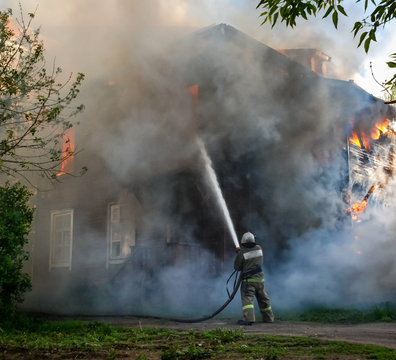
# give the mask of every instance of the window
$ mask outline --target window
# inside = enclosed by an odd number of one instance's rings
[[[132,246],[135,246],[135,223],[133,213],[130,206],[123,204],[110,204],[109,209],[108,243],[108,263],[117,263],[121,262],[130,255]]]
[[[56,267],[67,267],[71,271],[72,255],[72,243],[73,221],[73,210],[63,210],[59,211],[51,211],[51,226],[50,249],[50,255],[49,270]]]
[[[73,172],[74,161],[75,141],[75,136],[74,129],[70,128],[64,132],[62,139],[62,159],[60,172],[56,175],[59,176]]]

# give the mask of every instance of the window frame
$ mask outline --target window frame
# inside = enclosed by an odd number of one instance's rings
[[[49,264],[49,271],[55,268],[68,268],[70,271],[72,268],[72,260],[73,238],[73,222],[74,214],[73,209],[64,209],[62,210],[52,210],[50,213],[51,224],[50,229],[50,241]],[[57,216],[64,216],[69,215],[69,227],[70,237],[68,258],[66,262],[60,263],[56,263],[54,253],[55,247],[55,234],[56,230],[55,225],[55,220]]]
[[[135,215],[131,205],[127,203],[123,202],[113,202],[108,204],[107,227],[107,245],[106,268],[110,264],[119,264],[124,262],[130,256],[132,249],[126,254],[122,254],[122,250],[123,246],[121,237],[120,243],[121,255],[116,257],[112,255],[112,246],[115,241],[112,240],[113,228],[113,223],[117,223],[112,219],[113,216],[112,207],[119,207],[119,216],[120,218],[118,222],[122,226],[122,207],[130,210],[131,220],[132,224],[130,233],[131,235],[130,242],[130,246],[135,246],[136,236],[136,232]]]

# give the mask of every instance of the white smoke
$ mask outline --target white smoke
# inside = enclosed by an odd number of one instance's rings
[[[110,199],[114,180],[126,187],[135,179],[191,166],[197,158],[197,149],[193,141],[197,127],[192,115],[192,102],[186,91],[189,76],[192,81],[212,84],[211,97],[200,99],[199,114],[202,137],[214,159],[214,169],[220,172],[230,213],[240,214],[238,234],[248,230],[256,234],[264,250],[267,287],[275,309],[315,304],[341,305],[386,300],[394,293],[394,212],[376,208],[366,212],[367,221],[357,226],[340,222],[344,205],[338,188],[346,168],[339,150],[343,145],[338,135],[346,125],[343,113],[361,110],[359,98],[349,110],[342,93],[332,97],[328,86],[295,77],[284,78],[274,68],[264,69],[262,61],[237,46],[208,45],[206,53],[200,53],[196,42],[184,44],[195,30],[216,23],[227,23],[274,48],[316,47],[332,57],[333,75],[345,79],[354,78],[364,59],[362,49],[356,49],[350,34],[351,20],[342,19],[339,33],[332,30],[331,24],[322,25],[320,21],[302,22],[294,29],[260,27],[259,11],[241,1],[129,1],[68,1],[61,4],[48,0],[23,1],[21,7],[30,12],[39,4],[35,22],[39,24],[49,52],[66,71],[84,71],[88,77],[80,98],[86,105],[80,128],[84,135],[84,151],[98,155],[100,162],[88,166],[93,171],[102,168],[112,174],[111,180],[95,179]],[[200,295],[221,303],[224,275],[214,280],[215,273],[209,271],[195,272],[196,267],[207,268],[215,258],[204,250],[196,263],[185,263],[156,272],[147,281],[155,290],[146,298],[149,288],[128,286],[130,278],[119,279],[122,285],[115,296],[123,306],[129,301],[140,307],[121,308],[120,312],[139,310],[154,313],[177,310],[184,304],[193,304],[195,312],[203,307],[195,292],[188,293],[190,284],[201,291]],[[172,203],[172,194],[165,191],[156,200],[164,212],[153,212],[146,220],[161,228],[169,221],[177,222],[177,216],[166,207]],[[198,224],[183,228],[186,241],[194,241]],[[110,303],[88,295],[95,309],[104,310]],[[88,229],[87,243],[100,236],[98,229]],[[69,311],[80,312],[82,304],[76,304]],[[225,273],[231,272],[231,262],[226,262]],[[4,6],[14,6],[15,2],[3,1]],[[248,197],[242,190],[251,185]],[[139,272],[140,282],[144,282],[145,274]],[[259,154],[252,162],[251,154]],[[197,179],[200,169],[194,168]]]

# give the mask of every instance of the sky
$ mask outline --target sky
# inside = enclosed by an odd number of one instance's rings
[[[123,27],[135,31],[140,26],[159,26],[183,29],[187,33],[199,28],[221,23],[226,23],[262,42],[276,49],[287,48],[317,48],[331,57],[329,76],[345,80],[352,80],[367,91],[378,97],[383,98],[382,89],[373,78],[370,68],[371,62],[376,80],[383,82],[391,77],[392,73],[385,63],[396,48],[396,37],[392,36],[396,30],[396,23],[389,24],[376,35],[379,42],[372,44],[369,54],[365,54],[363,48],[357,48],[357,39],[353,39],[351,31],[354,21],[363,18],[365,14],[359,9],[362,5],[350,0],[343,3],[350,17],[340,17],[339,29],[335,31],[330,20],[314,19],[307,21],[301,19],[293,30],[279,23],[273,30],[268,24],[261,26],[260,10],[255,8],[256,1],[228,0],[219,0],[215,2],[210,0],[195,1],[191,0],[160,0],[140,1],[110,0],[100,4],[96,1],[88,0],[69,0],[61,3],[48,0],[20,0],[24,12],[36,12],[35,27],[40,26],[42,35],[48,40],[46,46],[51,49],[51,43],[57,39],[53,29],[57,27],[67,28],[79,26]],[[10,7],[14,8],[14,14],[18,14],[18,0],[0,0],[0,7],[4,9]],[[61,60],[63,55],[58,53],[56,57]]]

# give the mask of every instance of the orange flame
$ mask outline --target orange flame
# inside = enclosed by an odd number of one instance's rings
[[[367,136],[367,134],[363,132],[362,133],[362,137],[364,148],[370,151],[371,149],[371,143],[370,145],[371,140],[369,136]]]
[[[370,131],[370,137],[364,130],[360,129],[352,131],[352,135],[349,139],[350,142],[354,144],[363,149],[371,150],[371,140],[377,140],[384,134],[391,132],[389,128],[389,121],[386,117],[383,121],[376,123],[374,127]],[[351,119],[351,123],[353,127],[353,119]]]
[[[364,212],[367,207],[368,203],[368,200],[371,194],[372,194],[376,187],[374,184],[369,190],[362,201],[351,206],[347,211],[351,213],[352,213],[352,219],[354,220],[358,220],[356,214]]]
[[[199,92],[199,88],[197,84],[190,86],[188,89],[189,92],[192,97],[195,104],[198,102]]]
[[[59,173],[57,173],[57,177],[73,171],[74,155],[74,149],[75,137],[74,130],[75,129],[71,128],[64,132],[63,136],[62,153],[62,157],[61,168]]]
[[[384,121],[380,123],[377,123],[374,129],[372,129],[371,136],[372,139],[375,140],[379,139],[382,134],[385,134],[389,132],[388,123],[388,119],[384,119]]]
[[[354,204],[351,208],[348,209],[349,212],[353,212],[355,214],[363,212],[367,207],[367,200],[363,200],[362,202]]]
[[[356,132],[352,132],[352,137],[349,138],[349,140],[352,144],[353,143],[359,147],[362,147]]]

